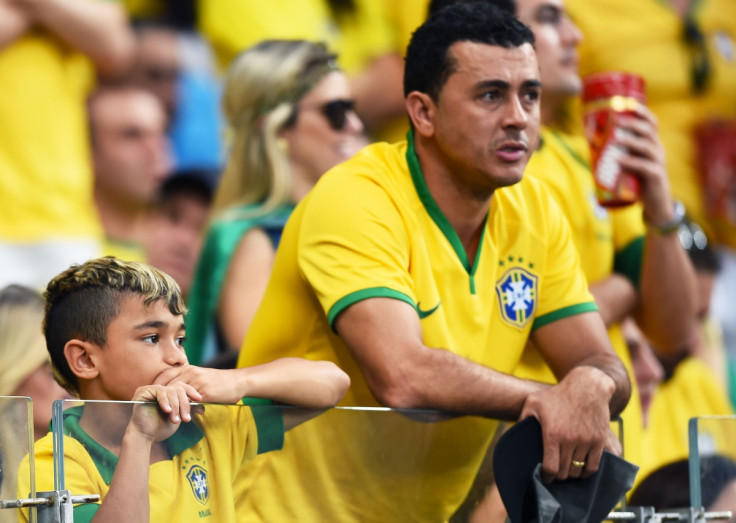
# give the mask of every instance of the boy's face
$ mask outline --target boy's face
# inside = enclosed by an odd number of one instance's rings
[[[109,325],[107,333],[107,344],[103,347],[94,346],[89,354],[99,371],[95,396],[85,399],[93,399],[127,401],[132,399],[135,391],[138,387],[151,384],[160,373],[170,368],[186,364],[187,360],[183,345],[185,330],[182,316],[171,314],[164,299],[159,300],[146,307],[140,296],[132,296],[124,299],[120,313]]]

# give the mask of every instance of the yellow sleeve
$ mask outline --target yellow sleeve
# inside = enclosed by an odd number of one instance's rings
[[[324,180],[320,191],[313,192],[304,213],[297,254],[299,268],[314,290],[331,324],[339,313],[353,303],[370,297],[392,297],[414,305],[415,299],[411,278],[407,270],[409,263],[409,238],[400,214],[384,190],[367,179],[353,177],[333,176],[328,180]]]

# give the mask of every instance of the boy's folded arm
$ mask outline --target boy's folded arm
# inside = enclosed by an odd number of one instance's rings
[[[108,492],[92,520],[93,523],[112,522],[148,522],[150,518],[149,494],[148,490],[150,458],[153,440],[138,430],[131,421],[123,438],[119,457]]]
[[[187,383],[178,383],[171,386],[151,385],[139,387],[134,394],[133,401],[155,402],[158,404],[140,404],[134,406],[132,415],[122,439],[119,457],[108,492],[92,520],[96,523],[105,521],[148,522],[150,517],[148,482],[152,448],[155,444],[171,436],[177,429],[181,420],[191,421],[189,399],[197,401],[201,399],[196,391]]]
[[[168,369],[156,378],[154,384],[170,384],[181,382],[191,385],[201,396],[203,402],[235,403],[244,397],[263,398],[282,403],[313,409],[322,409],[332,407],[340,401],[350,384],[349,376],[332,362],[322,361],[314,361],[298,358],[281,358],[265,364],[245,368],[224,370],[197,367],[189,365]]]

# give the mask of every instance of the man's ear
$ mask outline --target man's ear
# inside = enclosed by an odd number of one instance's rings
[[[95,359],[92,354],[96,350],[101,350],[92,343],[76,339],[72,339],[66,343],[64,350],[64,354],[71,371],[79,378],[87,380],[94,379],[100,373],[95,363]]]
[[[427,137],[434,135],[434,122],[436,111],[436,104],[428,94],[417,91],[413,91],[406,97],[406,108],[412,123],[416,132]]]

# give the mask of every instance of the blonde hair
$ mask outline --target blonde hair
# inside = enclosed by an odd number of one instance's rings
[[[223,95],[223,109],[232,131],[232,147],[213,202],[213,213],[218,214],[234,205],[259,204],[258,214],[264,214],[289,201],[292,188],[292,175],[287,151],[278,136],[280,131],[294,123],[296,116],[296,104],[306,94],[328,73],[336,70],[335,55],[328,53],[325,45],[301,40],[266,40],[243,52],[233,61],[226,76]]]
[[[0,395],[12,395],[19,385],[33,372],[49,360],[44,337],[41,328],[43,317],[43,304],[40,294],[34,290],[18,285],[11,285],[0,290]]]

